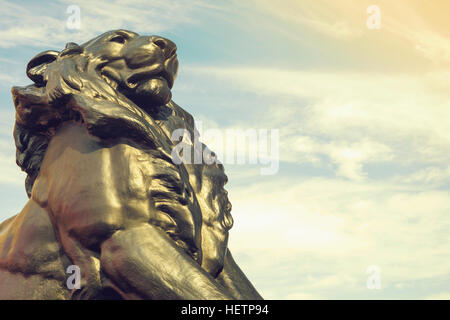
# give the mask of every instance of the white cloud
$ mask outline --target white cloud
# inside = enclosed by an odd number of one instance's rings
[[[276,179],[266,182],[256,182],[249,186],[234,187],[230,192],[235,222],[230,239],[230,248],[238,255],[248,255],[244,265],[254,276],[257,287],[273,289],[266,292],[272,298],[278,298],[290,290],[331,299],[336,291],[341,298],[355,298],[370,297],[370,291],[366,287],[366,268],[373,264],[379,266],[382,272],[382,285],[384,289],[381,294],[389,293],[401,298],[413,297],[416,282],[447,277],[450,266],[449,224],[450,198],[446,191],[427,191],[420,186],[404,186],[389,182],[371,183],[323,178],[309,178],[296,176],[288,179]],[[286,287],[282,279],[290,278],[290,285]],[[410,287],[409,292],[401,291],[401,287]]]
[[[423,298],[419,288],[440,291],[436,283],[446,286],[450,266],[449,225],[450,200],[448,189],[441,188],[448,180],[448,155],[450,151],[450,96],[447,89],[448,73],[441,71],[423,75],[405,74],[381,74],[285,70],[262,68],[211,68],[190,66],[185,71],[239,92],[246,92],[249,100],[256,98],[264,103],[246,111],[251,115],[244,125],[240,117],[226,126],[213,124],[222,129],[233,126],[280,129],[281,160],[290,163],[289,171],[266,180],[244,170],[245,182],[240,179],[241,172],[226,166],[232,186],[229,190],[236,224],[231,232],[230,246],[242,268],[251,275],[255,285],[267,299],[300,295],[329,298]],[[379,266],[382,272],[382,290],[375,292],[366,288],[367,268],[370,264]],[[302,165],[308,162],[317,168],[331,168],[335,175],[313,179]],[[386,169],[381,179],[368,169],[367,165],[381,165]],[[248,107],[247,101],[237,102],[237,109]]]
[[[30,45],[52,47],[60,47],[68,41],[77,42],[83,42],[108,30],[119,28],[127,28],[137,32],[142,32],[154,34],[169,30],[178,25],[185,23],[196,23],[193,13],[197,10],[214,9],[201,1],[184,1],[170,2],[158,0],[149,2],[137,0],[133,1],[92,1],[82,0],[75,3],[81,9],[81,30],[67,30],[66,22],[69,15],[66,11],[69,5],[74,5],[73,1],[64,1],[49,4],[44,7],[38,4],[21,5],[7,1],[1,1],[2,13],[2,22],[0,22],[0,47],[10,47],[22,45]]]
[[[411,44],[411,49],[436,64],[446,63],[450,62],[450,45],[448,41],[448,36],[445,28],[441,29],[434,25],[433,16],[437,21],[439,14],[434,13],[431,15],[424,15],[418,10],[410,10],[405,15],[404,6],[401,6],[396,15],[389,14],[384,17],[384,28],[396,36],[405,40]],[[442,4],[441,10],[449,9],[448,3]],[[403,20],[407,17],[407,21]]]
[[[428,300],[450,300],[450,292],[443,292],[441,293],[433,294],[426,297],[425,299]]]
[[[398,176],[393,178],[393,180],[403,183],[418,184],[422,183],[427,185],[431,185],[438,186],[443,183],[447,183],[450,182],[450,165],[442,168],[440,167],[429,167],[416,171],[409,175],[405,176]]]
[[[348,146],[334,146],[332,143],[329,153],[330,160],[338,164],[338,168],[336,174],[350,179],[359,180],[363,179],[365,175],[363,171],[363,164],[372,163],[378,163],[391,160],[392,156],[391,157],[392,150],[385,145],[375,142],[367,141],[364,141]]]
[[[0,113],[0,183],[8,185],[17,185],[24,186],[24,183],[26,176],[16,164],[15,161],[15,156],[16,150],[12,133],[13,133],[14,122],[15,116],[14,111],[10,110],[10,111],[1,110]]]
[[[252,5],[270,15],[276,17],[282,21],[291,23],[299,27],[305,27],[311,30],[319,32],[325,35],[340,39],[357,38],[363,34],[362,29],[366,26],[363,24],[357,25],[353,23],[353,17],[349,18],[348,16],[336,14],[340,10],[330,3],[321,1],[306,1],[300,2],[293,0],[286,0],[277,3],[267,0],[261,1],[253,1]]]
[[[334,73],[256,68],[215,68],[187,67],[188,72],[216,78],[227,82],[240,90],[270,97],[277,97],[277,102],[254,112],[259,116],[255,122],[261,127],[280,128],[281,160],[301,163],[306,161],[316,164],[320,163],[321,156],[327,156],[331,164],[336,164],[336,174],[352,179],[361,179],[365,177],[364,165],[371,163],[395,163],[400,166],[421,165],[446,165],[450,151],[450,96],[445,85],[449,79],[447,72],[429,73],[425,76],[349,73]]]
[[[379,45],[385,47],[379,51],[383,54],[383,49],[391,50],[390,55],[398,49],[408,49],[410,57],[415,54],[428,60],[437,65],[444,64],[448,65],[450,61],[450,44],[448,40],[448,18],[445,13],[450,9],[449,5],[445,0],[424,10],[422,0],[401,0],[397,1],[379,0],[375,3],[363,1],[342,0],[338,2],[332,2],[325,0],[304,0],[300,2],[295,0],[288,0],[277,2],[266,0],[259,0],[245,5],[249,8],[254,8],[271,17],[269,21],[275,19],[286,31],[286,35],[299,42],[303,41],[300,32],[292,32],[293,29],[317,32],[325,36],[330,40],[338,39],[350,47],[357,53],[359,48],[369,45],[366,40],[376,38]],[[375,4],[380,10],[380,23],[381,29],[376,31],[370,30],[366,27],[366,22],[370,15],[367,11],[368,7]],[[352,55],[351,50],[347,50],[348,54]]]
[[[21,79],[19,77],[13,76],[9,74],[1,73],[0,76],[0,85],[9,87],[10,86],[14,84],[18,84]]]
[[[336,164],[336,175],[348,178],[354,180],[362,180],[367,175],[363,171],[363,164],[372,163],[380,163],[392,160],[392,150],[387,146],[378,142],[371,141],[367,139],[362,139],[358,142],[336,141],[327,142],[307,136],[296,136],[292,137],[287,137],[283,145],[283,153],[290,156],[284,159],[300,163],[305,162],[310,162],[314,164],[320,161],[317,156],[322,155],[327,156],[331,163]],[[301,157],[297,158],[298,154]]]
[[[0,183],[7,184],[20,185],[24,185],[24,183],[26,176],[16,164],[15,161],[15,149],[14,144],[12,136],[10,140],[0,138]]]
[[[448,230],[450,226],[447,218],[450,211],[450,200],[447,190],[437,188],[447,181],[448,155],[450,151],[449,118],[449,95],[443,79],[448,79],[445,72],[431,73],[425,76],[313,72],[252,68],[209,68],[189,67],[184,71],[201,75],[207,79],[216,78],[222,86],[231,85],[233,89],[250,93],[248,99],[263,95],[267,104],[251,110],[253,122],[247,121],[245,127],[280,128],[281,160],[297,164],[298,172],[292,172],[291,179],[275,176],[268,180],[259,180],[256,172],[243,172],[245,182],[234,183],[235,179],[241,180],[241,172],[226,166],[233,187],[229,189],[235,222],[230,239],[230,246],[244,270],[250,274],[255,284],[266,298],[301,298],[306,297],[329,298],[420,298],[419,282],[435,291],[434,282],[446,283],[450,262],[446,257],[450,252]],[[377,264],[382,270],[382,290],[376,293],[366,288],[366,267]],[[301,167],[305,163],[310,163],[317,167],[332,167],[336,176],[323,178],[310,178]],[[369,164],[381,164],[391,168],[384,179],[375,180],[365,166]],[[427,167],[408,174],[397,173],[392,169],[404,166]],[[212,125],[221,128],[243,125],[239,119],[227,126]]]

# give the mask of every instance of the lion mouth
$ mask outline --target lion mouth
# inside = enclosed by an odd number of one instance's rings
[[[170,89],[173,87],[178,67],[178,61],[175,46],[167,55],[165,60],[161,63],[151,65],[143,66],[135,70],[125,81],[129,88],[135,88],[140,82],[155,79],[164,80],[167,84]]]
[[[164,69],[158,72],[154,70],[153,71],[153,67],[152,70],[146,70],[134,73],[129,77],[126,80],[127,85],[132,88],[136,87],[138,83],[147,80],[157,79],[161,80],[165,80],[170,88],[172,88],[174,83],[174,79],[173,75]]]
[[[156,78],[165,79],[169,86],[169,88],[172,88],[174,82],[174,78],[170,73],[165,70],[163,70],[163,71],[158,74],[157,74]]]

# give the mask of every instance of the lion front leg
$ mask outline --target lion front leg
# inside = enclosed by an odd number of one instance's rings
[[[115,285],[120,289],[122,296],[126,299],[184,299],[188,300],[211,299],[220,300],[233,298],[226,288],[217,282],[190,257],[173,242],[164,232],[149,224],[145,224],[131,229],[118,231],[101,245],[101,262],[102,270]]]

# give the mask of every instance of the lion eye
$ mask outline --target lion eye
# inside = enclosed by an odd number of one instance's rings
[[[115,36],[108,41],[120,43],[122,44],[125,43],[125,39],[126,40],[123,36],[119,35],[117,35]]]

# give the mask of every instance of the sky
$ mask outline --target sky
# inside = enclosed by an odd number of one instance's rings
[[[235,224],[230,233],[230,248],[236,260],[265,299],[450,299],[450,38],[450,2],[446,0],[379,0],[341,1],[321,0],[127,1],[72,1],[0,1],[0,183],[1,221],[19,212],[27,201],[24,185],[25,176],[15,164],[15,150],[12,134],[14,111],[10,90],[12,86],[31,84],[25,73],[26,63],[37,53],[48,49],[62,50],[66,42],[84,42],[108,30],[122,28],[144,34],[165,36],[177,44],[180,67],[173,91],[173,100],[193,115],[204,131],[215,129],[225,134],[230,129],[266,130],[270,133],[278,132],[278,170],[272,175],[261,175],[261,163],[224,164],[229,180],[227,185]],[[80,29],[68,29],[69,5],[80,7]],[[205,141],[212,150],[223,148],[219,140]]]

